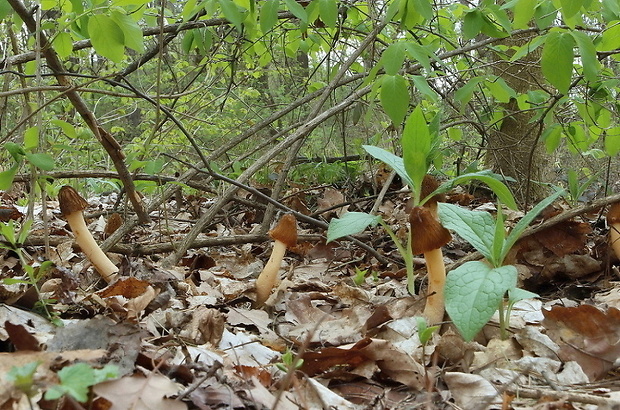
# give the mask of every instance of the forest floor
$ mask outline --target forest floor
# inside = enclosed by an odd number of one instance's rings
[[[357,238],[372,247],[387,263],[347,241],[325,244],[324,232],[300,222],[298,245],[287,251],[276,288],[263,306],[256,303],[255,280],[271,253],[272,243],[265,234],[248,243],[232,240],[226,245],[191,249],[177,267],[163,267],[164,252],[140,253],[141,244],[168,249],[181,240],[210,200],[193,196],[178,204],[169,203],[167,219],[154,214],[150,226],[140,226],[122,240],[132,252],[109,254],[120,269],[119,279],[108,284],[95,272],[76,244],[56,201],[47,202],[48,227],[41,221],[42,206],[35,206],[35,220],[24,248],[5,249],[0,260],[0,347],[0,408],[5,409],[299,409],[559,409],[620,408],[620,374],[615,372],[620,360],[620,283],[615,259],[609,251],[605,219],[598,208],[519,240],[508,258],[519,268],[520,286],[541,296],[519,302],[512,308],[509,337],[501,339],[495,317],[472,342],[465,342],[448,320],[425,345],[420,342],[417,319],[424,308],[426,283],[424,261],[416,258],[418,295],[410,296],[398,252],[380,227],[363,232]],[[246,237],[257,229],[262,210],[235,202],[199,238]],[[352,209],[339,191],[325,187],[298,193],[289,205],[300,212],[319,212],[327,220]],[[105,237],[107,216],[116,202],[116,194],[88,198],[88,226],[100,243]],[[406,233],[406,192],[389,196],[378,210],[402,238]],[[457,237],[443,250],[448,269],[475,254],[470,246]],[[456,192],[447,199],[472,209],[494,210],[492,200]],[[560,202],[541,217],[549,218],[570,208]],[[515,212],[507,214],[507,224],[514,224],[521,215]],[[44,272],[40,265],[47,258],[56,265]],[[14,218],[26,208],[9,206]]]

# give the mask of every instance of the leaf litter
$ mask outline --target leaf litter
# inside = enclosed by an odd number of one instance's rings
[[[469,409],[615,408],[620,402],[616,372],[620,363],[620,287],[605,271],[606,239],[593,220],[575,218],[561,227],[546,229],[520,240],[507,258],[518,267],[521,284],[542,296],[517,302],[510,315],[510,338],[501,340],[497,314],[470,343],[465,341],[448,322],[424,344],[420,339],[417,319],[424,307],[424,265],[417,257],[419,295],[407,295],[405,275],[380,227],[358,236],[392,261],[385,265],[347,242],[326,245],[321,233],[307,226],[300,233],[300,245],[287,254],[276,288],[263,307],[255,304],[254,282],[271,248],[266,237],[257,242],[190,250],[178,267],[164,268],[158,263],[166,254],[110,254],[121,270],[121,279],[109,285],[103,284],[73,242],[63,219],[55,211],[49,225],[55,245],[51,257],[56,266],[39,284],[42,297],[50,298],[56,325],[37,314],[37,296],[30,284],[0,284],[0,343],[1,408],[185,409],[189,408],[368,409],[456,408]],[[85,404],[68,395],[47,401],[43,393],[59,385],[59,370],[81,362],[96,370],[112,364],[118,369],[117,377],[84,387],[89,392]],[[180,239],[208,201],[195,198],[192,209],[181,210],[168,226],[170,236],[163,235],[158,222],[125,238],[144,245]],[[299,191],[289,196],[304,213],[325,212],[326,217],[343,215],[350,207],[340,191],[324,188],[313,205]],[[216,225],[205,237],[248,235],[256,226],[257,213],[246,209],[243,218]],[[406,219],[405,200],[390,199],[378,208],[397,234]],[[5,251],[0,268],[2,278],[24,278],[24,272],[11,251]],[[38,363],[28,392],[6,377],[14,369],[25,369],[30,363]],[[456,264],[472,252],[458,238],[446,250],[446,260]],[[45,257],[35,229],[25,248],[33,261]],[[101,241],[106,234],[106,221],[99,216],[90,219],[92,231]],[[451,200],[470,207],[482,205],[469,195],[454,193]],[[98,211],[110,207],[110,198],[88,198]],[[516,214],[506,219],[513,225],[520,217]],[[57,211],[57,205],[50,201],[49,208]]]

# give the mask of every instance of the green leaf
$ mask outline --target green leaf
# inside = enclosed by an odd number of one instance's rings
[[[384,75],[381,82],[380,101],[384,110],[396,126],[401,124],[407,112],[410,98],[408,90],[408,84],[405,78],[400,75]]]
[[[463,34],[466,39],[471,39],[477,36],[481,31],[484,22],[482,14],[478,9],[475,9],[466,13],[463,19],[462,30]]]
[[[321,19],[326,25],[328,27],[336,27],[338,20],[338,6],[336,0],[319,0],[319,11]]]
[[[481,171],[477,172],[462,175],[451,180],[444,184],[440,188],[445,189],[452,186],[465,183],[475,179],[486,184],[494,193],[500,201],[503,204],[514,210],[518,209],[518,206],[512,194],[506,185],[500,181],[487,171]]]
[[[19,163],[17,163],[7,170],[0,172],[0,190],[5,191],[11,187],[16,174],[19,168]]]
[[[308,16],[304,7],[300,5],[297,1],[293,0],[285,0],[285,3],[290,12],[294,15],[301,20],[301,22],[307,25],[308,23]]]
[[[93,368],[89,365],[85,363],[79,363],[65,367],[57,373],[62,384],[53,386],[47,390],[44,396],[46,400],[55,400],[67,394],[82,403],[88,401],[88,397],[89,387],[93,385],[95,380]]]
[[[566,94],[571,83],[574,57],[573,49],[575,42],[573,36],[569,33],[555,31],[548,34],[547,39],[543,47],[541,64],[543,74],[549,83],[556,87],[561,93]]]
[[[403,159],[392,153],[379,147],[367,145],[361,146],[372,156],[377,159],[383,162],[392,168],[410,188],[414,188],[414,183],[412,179],[408,175],[404,165]]]
[[[360,212],[348,212],[340,218],[331,219],[327,233],[327,243],[342,237],[356,234],[363,231],[369,226],[376,226],[382,218],[376,215],[372,215]]]
[[[414,206],[418,205],[420,198],[419,197],[422,181],[428,171],[429,165],[429,156],[432,146],[431,134],[420,104],[419,104],[407,120],[404,128],[402,137],[403,159],[405,170],[414,184],[411,188],[414,192]]]
[[[552,204],[556,199],[565,194],[565,191],[561,190],[554,193],[541,201],[524,216],[514,227],[508,235],[504,244],[501,257],[502,261],[504,259],[514,244],[519,238],[523,232],[538,215],[541,212],[548,206]]]
[[[37,148],[39,144],[39,129],[36,125],[28,128],[24,133],[24,145],[23,147],[25,151],[30,151]]]
[[[462,87],[455,92],[454,96],[455,100],[459,101],[462,106],[466,105],[470,101],[474,91],[480,82],[486,81],[486,77],[479,76],[471,79]]]
[[[439,99],[437,94],[429,85],[425,77],[420,75],[415,75],[410,77],[414,84],[416,89],[430,100],[433,102],[437,102]]]
[[[33,386],[34,384],[34,375],[38,367],[41,363],[40,361],[36,361],[24,365],[19,367],[14,366],[7,372],[6,377],[7,381],[12,382],[16,387],[30,397],[34,392]]]
[[[620,127],[614,127],[606,131],[605,140],[605,151],[608,155],[612,157],[616,155],[620,152]]]
[[[542,140],[545,144],[546,149],[549,154],[553,153],[556,150],[560,143],[562,138],[562,128],[559,124],[555,124],[545,129],[541,137]]]
[[[222,10],[224,17],[236,27],[239,32],[243,31],[242,30],[242,24],[245,19],[245,15],[241,13],[238,6],[234,2],[230,0],[219,0]]]
[[[414,0],[413,2],[416,11],[423,17],[427,20],[432,20],[435,15],[433,8],[432,2],[429,0]]]
[[[384,68],[387,75],[393,76],[397,75],[402,67],[406,54],[405,52],[406,44],[402,42],[398,42],[389,45],[381,55],[381,62]]]
[[[7,16],[13,12],[13,10],[11,6],[8,2],[9,1],[0,1],[0,21],[4,20]]]
[[[620,21],[612,21],[607,24],[607,27],[603,33],[601,41],[597,46],[597,51],[611,51],[620,48]]]
[[[26,157],[29,162],[33,165],[40,169],[45,171],[49,171],[53,170],[55,166],[55,162],[53,158],[49,154],[41,153],[26,153]]]
[[[268,0],[262,4],[260,11],[259,20],[260,27],[262,32],[265,33],[269,32],[275,25],[278,19],[279,0]]]
[[[584,76],[588,82],[595,82],[599,79],[600,69],[600,64],[597,56],[596,49],[593,43],[592,38],[583,32],[574,30],[570,33],[576,41],[579,51]]]
[[[73,48],[72,38],[70,34],[66,32],[60,32],[54,37],[53,45],[55,50],[62,59],[64,59],[71,55]]]
[[[515,29],[524,29],[529,27],[529,23],[533,17],[536,9],[537,0],[517,0],[517,1],[513,10],[514,14],[513,25]]]
[[[125,53],[125,39],[123,31],[113,19],[105,15],[99,14],[94,14],[90,16],[88,23],[88,33],[90,37],[92,45],[96,52],[105,57],[117,63],[123,60]]]
[[[444,294],[446,310],[458,330],[466,341],[471,341],[490,319],[497,310],[507,291],[516,288],[517,278],[517,269],[513,265],[492,268],[483,262],[475,261],[465,263],[447,275]]]
[[[74,126],[71,124],[65,121],[58,119],[52,119],[51,123],[59,127],[68,138],[72,139],[77,138],[77,134]]]
[[[583,0],[559,0],[562,7],[562,14],[565,19],[569,19],[579,12],[584,2]]]
[[[519,288],[513,288],[515,289],[510,289],[508,293],[508,299],[511,304],[513,304],[521,300],[527,299],[531,299],[539,297],[539,295],[535,293]]]
[[[453,204],[439,203],[438,210],[440,221],[444,227],[455,232],[469,243],[485,257],[490,262],[495,265],[495,258],[493,254],[495,231],[495,222],[490,213],[479,211],[472,211]]]
[[[497,78],[487,80],[485,84],[490,91],[495,100],[504,103],[508,103],[511,98],[516,98],[516,92],[506,83],[504,79],[500,77],[495,77]]]
[[[124,45],[140,53],[144,52],[145,48],[142,30],[136,21],[133,20],[130,16],[123,12],[119,12],[118,10],[112,10],[111,17],[118,26],[119,26],[123,33],[124,37]]]
[[[19,145],[15,143],[11,142],[7,142],[4,146],[14,159],[14,160],[18,162],[22,160],[22,158],[25,154],[25,152],[23,148]]]

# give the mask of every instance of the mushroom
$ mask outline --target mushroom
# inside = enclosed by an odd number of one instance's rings
[[[76,241],[82,251],[86,256],[105,281],[109,283],[115,279],[119,270],[109,259],[96,242],[88,229],[84,219],[83,212],[88,206],[87,201],[82,198],[75,189],[69,186],[63,186],[60,190],[58,196],[61,212],[65,217],[74,235]]]
[[[616,257],[620,259],[620,201],[611,205],[609,210],[607,214],[607,222],[610,227],[609,239],[611,246],[615,253]]]
[[[416,206],[410,211],[409,218],[411,233],[411,247],[414,254],[423,254],[426,263],[428,276],[428,287],[426,303],[423,314],[431,325],[442,322],[444,314],[444,288],[446,277],[446,272],[441,247],[447,244],[452,238],[450,232],[439,223],[437,211],[437,202],[442,199],[440,195],[435,195],[423,206]],[[422,185],[422,198],[431,194],[440,184],[431,176],[427,174]]]
[[[270,237],[275,241],[270,257],[264,268],[257,278],[256,283],[257,303],[262,304],[267,300],[277,280],[277,275],[281,265],[286,249],[295,246],[297,242],[297,234],[296,219],[293,214],[284,214],[281,218],[277,225],[269,232]]]

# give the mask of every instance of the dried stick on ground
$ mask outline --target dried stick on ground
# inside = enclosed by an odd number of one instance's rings
[[[62,74],[65,70],[61,61],[44,33],[40,32],[38,35],[41,51],[47,62],[48,67],[51,69],[60,85],[70,87],[65,93],[71,103],[81,116],[96,137],[99,142],[104,148],[112,160],[140,222],[147,223],[149,219],[142,201],[137,193],[129,172],[124,162],[124,155],[121,147],[113,136],[106,130],[99,125],[97,119],[76,90],[72,86],[70,79],[66,76]],[[8,0],[8,2],[16,13],[26,25],[29,31],[34,34],[37,30],[37,25],[31,14],[20,0]]]

